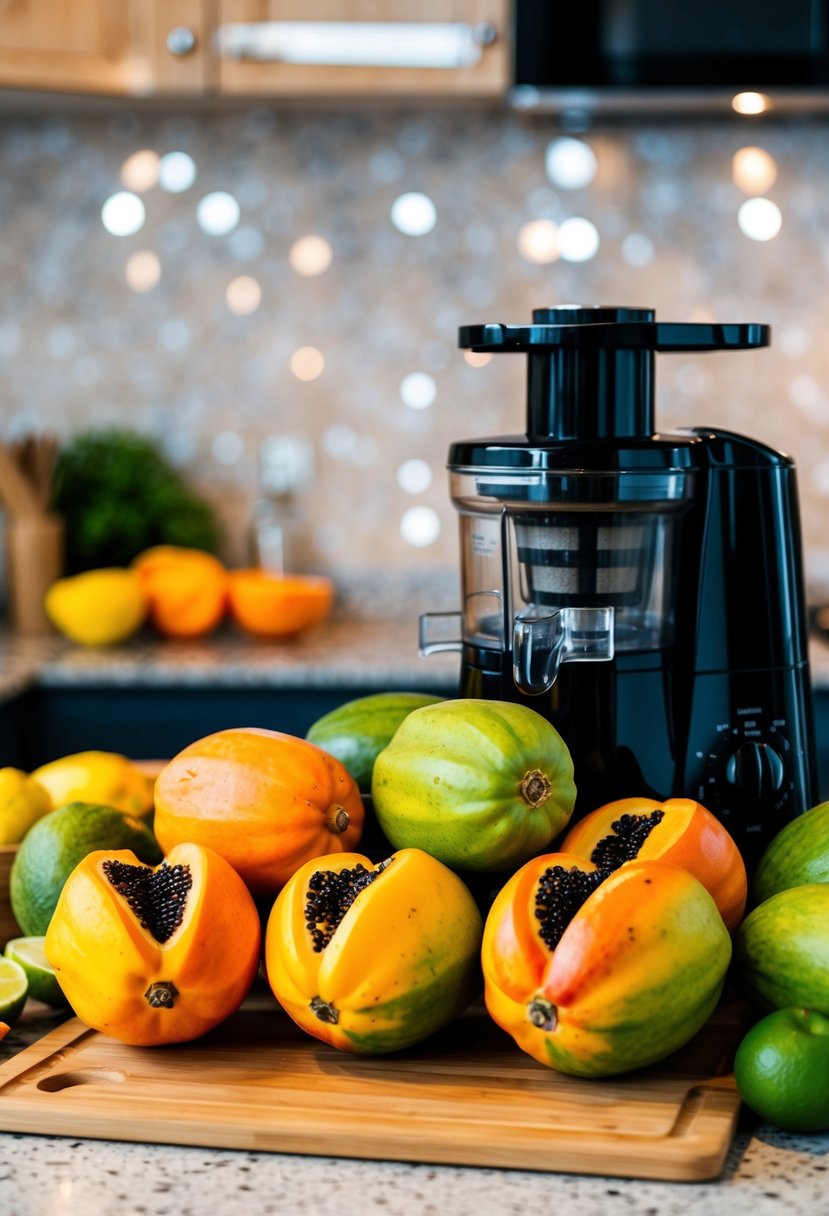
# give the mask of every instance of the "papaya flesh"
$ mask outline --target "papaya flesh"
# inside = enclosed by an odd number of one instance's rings
[[[639,797],[617,800],[599,808],[574,825],[563,840],[560,850],[589,859],[601,867],[612,869],[631,860],[658,860],[677,865],[693,874],[712,896],[729,931],[734,932],[743,917],[747,895],[747,877],[745,864],[734,840],[715,816],[699,803],[689,799],[675,798],[661,802]]]
[[[67,878],[45,936],[44,952],[71,1007],[88,1025],[123,1042],[138,1046],[152,1046],[196,1039],[230,1015],[240,1005],[255,976],[259,962],[261,928],[255,904],[239,875],[218,854],[193,843],[173,847],[159,867],[144,866],[131,850],[98,850],[87,855]]]
[[[633,1070],[666,1057],[690,1039],[705,1023],[719,1000],[731,955],[731,939],[711,896],[694,876],[677,866],[655,861],[631,861],[609,874],[598,870],[590,861],[561,852],[533,859],[513,875],[495,899],[485,925],[482,953],[486,1005],[495,1022],[513,1037],[521,1049],[545,1065],[573,1076],[605,1077]]]
[[[396,852],[376,866],[364,855],[339,853],[307,863],[288,882],[274,903],[266,929],[265,962],[268,981],[277,1000],[302,1029],[335,1047],[352,1053],[381,1054],[396,1051],[420,1041],[459,1015],[479,990],[482,920],[473,899],[461,879],[428,854],[413,849]]]

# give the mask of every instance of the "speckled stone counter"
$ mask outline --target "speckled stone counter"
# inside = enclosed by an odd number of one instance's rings
[[[825,1216],[829,1211],[829,1136],[790,1136],[744,1117],[721,1179],[711,1184],[674,1184],[571,1175],[350,1160],[18,1135],[0,1132],[0,1215],[13,1216],[128,1216],[132,1213],[185,1216],[215,1212],[227,1216],[267,1216],[270,1212],[307,1216],[362,1216],[373,1211],[403,1216],[495,1216],[549,1212],[577,1216],[709,1216],[713,1212],[727,1216]],[[50,687],[115,686],[345,686],[435,688],[450,685],[457,675],[458,656],[444,653],[423,661],[417,655],[416,622],[341,619],[287,644],[255,644],[229,632],[190,646],[145,639],[108,651],[84,651],[57,639],[0,639],[0,696],[9,697],[36,683]],[[1,1060],[55,1025],[55,1015],[31,1003],[22,1021],[0,1045]],[[816,643],[813,653],[815,685],[829,688],[829,648]]]
[[[538,1216],[543,1212],[569,1216],[772,1216],[825,1216],[829,1208],[829,1135],[794,1137],[744,1118],[719,1180],[702,1184],[668,1183],[563,1174],[381,1162],[21,1135],[0,1132],[0,1212],[5,1216],[129,1216],[146,1213],[161,1216],[190,1216],[213,1213],[223,1216],[368,1216],[373,1212],[396,1216]],[[0,1046],[1,1060],[56,1024],[56,1016],[31,1002],[23,1019]]]
[[[457,653],[438,653],[425,659],[418,656],[416,616],[410,620],[358,618],[337,618],[298,637],[280,642],[256,642],[229,628],[197,642],[176,642],[143,635],[120,647],[95,649],[79,647],[54,636],[26,638],[7,634],[0,635],[0,699],[12,696],[34,684],[54,688],[103,687],[245,687],[296,688],[376,687],[379,692],[396,688],[430,689],[451,687],[457,679],[459,664]]]
[[[6,699],[35,684],[54,688],[107,687],[176,687],[297,688],[376,687],[378,691],[405,688],[426,690],[451,688],[457,680],[460,662],[457,653],[438,653],[424,659],[417,654],[417,619],[389,619],[339,618],[286,642],[255,642],[228,628],[199,642],[173,642],[144,635],[119,648],[89,649],[76,646],[59,637],[24,638],[0,632],[0,700]],[[814,639],[811,645],[812,682],[816,689],[829,689],[829,645]]]

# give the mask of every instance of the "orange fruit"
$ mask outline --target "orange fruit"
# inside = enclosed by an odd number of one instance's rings
[[[737,1050],[734,1065],[735,1080],[742,1100],[763,1119],[785,1130],[807,1132],[829,1131],[829,1018],[815,1011],[797,1008],[785,1008],[770,1013],[749,1030]]]
[[[205,635],[217,627],[224,617],[227,603],[227,573],[222,563],[214,556],[204,551],[169,545],[147,549],[135,559],[133,566],[148,602],[150,623],[161,633],[172,638],[191,638]]]
[[[154,832],[165,853],[178,843],[196,843],[218,852],[240,875],[254,894],[272,897],[302,864],[316,857],[356,849],[364,824],[364,806],[356,783],[339,760],[313,744],[289,734],[253,727],[240,727],[216,732],[187,746],[164,767],[156,782]]]
[[[246,631],[258,637],[275,638],[290,636],[321,622],[326,618],[332,606],[334,590],[332,582],[322,576],[278,575],[256,569],[244,569],[231,572],[229,578],[230,609],[234,620]]]

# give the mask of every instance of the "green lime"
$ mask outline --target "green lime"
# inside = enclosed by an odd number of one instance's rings
[[[0,1021],[10,1026],[15,1022],[20,1015],[26,1002],[28,991],[28,983],[25,971],[17,962],[5,957],[0,957]]]
[[[829,1018],[817,1012],[798,1008],[784,1008],[769,1014],[748,1031],[738,1048],[734,1064],[735,1079],[742,1100],[765,1120],[785,1130],[808,1132],[829,1130]]]
[[[77,864],[91,852],[102,849],[110,850],[131,849],[142,862],[155,865],[162,861],[162,853],[151,831],[138,819],[106,806],[74,802],[55,810],[33,825],[19,847],[10,873],[10,897],[13,913],[22,933],[27,936],[45,935],[64,883]]]
[[[67,1001],[59,985],[54,970],[47,961],[44,951],[44,936],[14,938],[7,942],[5,948],[5,956],[19,964],[25,972],[28,983],[28,996],[57,1008],[66,1007]]]

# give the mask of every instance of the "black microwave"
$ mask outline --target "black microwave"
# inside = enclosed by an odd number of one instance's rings
[[[662,109],[715,109],[730,105],[737,94],[759,95],[761,109],[816,109],[829,107],[829,0],[699,0],[681,4],[666,0],[583,0],[564,4],[549,0],[514,0],[514,82],[509,99],[519,108],[610,110]]]

